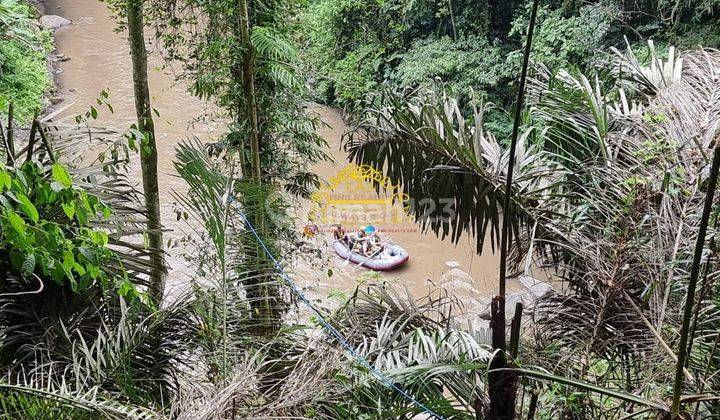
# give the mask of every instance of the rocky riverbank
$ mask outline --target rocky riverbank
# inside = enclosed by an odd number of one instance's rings
[[[61,103],[65,99],[57,94],[57,82],[56,77],[62,70],[58,63],[70,60],[64,54],[58,53],[55,49],[53,40],[53,49],[46,54],[48,72],[49,76],[52,81],[52,86],[44,98],[44,106],[45,110]],[[37,23],[38,27],[50,32],[54,36],[54,31],[72,24],[72,21],[61,16],[50,13],[43,0],[30,0],[30,3],[34,6],[38,13]]]

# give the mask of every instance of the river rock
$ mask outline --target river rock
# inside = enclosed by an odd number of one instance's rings
[[[461,269],[457,268],[453,268],[442,275],[442,281],[443,283],[456,280],[471,284],[473,283],[473,279],[471,275]]]
[[[40,17],[39,21],[42,27],[49,30],[55,30],[60,28],[71,24],[72,22],[67,19],[57,15],[45,15]]]
[[[546,293],[551,293],[555,290],[550,284],[528,276],[521,276],[518,280],[528,291],[531,295],[533,299],[537,299],[543,297]]]
[[[441,287],[447,291],[452,295],[456,295],[460,291],[471,294],[476,294],[477,290],[472,286],[473,282],[472,276],[466,272],[458,268],[453,268],[442,275],[441,283]]]

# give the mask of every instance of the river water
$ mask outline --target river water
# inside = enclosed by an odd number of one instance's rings
[[[125,34],[115,32],[116,25],[105,5],[97,0],[46,0],[46,13],[61,15],[74,23],[57,31],[55,35],[58,52],[70,59],[60,64],[61,73],[57,74],[58,95],[72,105],[65,113],[72,115],[88,110],[103,89],[109,90],[114,113],[102,112],[98,122],[123,133],[135,120],[130,56]],[[439,240],[433,233],[421,233],[418,226],[408,220],[384,220],[376,224],[395,242],[406,248],[411,256],[409,261],[402,269],[382,275],[386,280],[404,285],[417,297],[425,295],[429,287],[442,286],[452,295],[471,303],[495,293],[498,259],[487,246],[480,257],[474,251],[474,239],[464,237],[456,247],[447,240]],[[175,145],[192,135],[208,142],[218,138],[225,128],[222,122],[196,122],[197,118],[206,112],[206,104],[188,94],[184,85],[176,82],[170,71],[161,69],[158,53],[150,58],[149,79],[153,105],[161,113],[156,122],[159,157],[160,192],[163,221],[168,230],[166,236],[171,239],[182,238],[188,229],[176,221],[173,191],[182,194],[187,188],[176,175],[172,164]],[[361,281],[375,277],[362,268],[347,264],[328,252],[323,252],[322,261],[295,264],[296,273],[304,285],[322,295],[336,291],[349,292]],[[316,106],[311,108],[329,125],[319,131],[329,144],[329,152],[336,161],[313,168],[326,179],[332,179],[347,165],[346,156],[340,149],[341,137],[346,128],[339,113],[330,107]],[[181,287],[192,274],[191,266],[183,256],[183,248],[170,248],[168,260],[171,267],[168,288]],[[140,185],[139,157],[135,156],[131,173],[135,181]],[[309,241],[321,249],[325,247],[324,234]],[[156,49],[148,38],[149,51]],[[518,287],[510,284],[510,291]],[[302,217],[297,224],[303,226]]]

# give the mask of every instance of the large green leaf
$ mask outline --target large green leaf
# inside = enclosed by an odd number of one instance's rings
[[[20,208],[33,222],[37,223],[39,220],[39,215],[38,211],[35,206],[25,194],[20,193],[15,195],[20,203]]]
[[[60,164],[56,163],[52,165],[52,173],[53,179],[59,183],[66,188],[72,187],[72,178],[64,166]]]

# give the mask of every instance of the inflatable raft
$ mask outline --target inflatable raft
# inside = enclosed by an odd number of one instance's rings
[[[402,265],[409,259],[409,255],[405,249],[397,245],[389,245],[379,254],[369,258],[363,255],[353,252],[343,243],[336,240],[333,244],[334,250],[341,258],[375,271],[385,271],[392,270]]]

